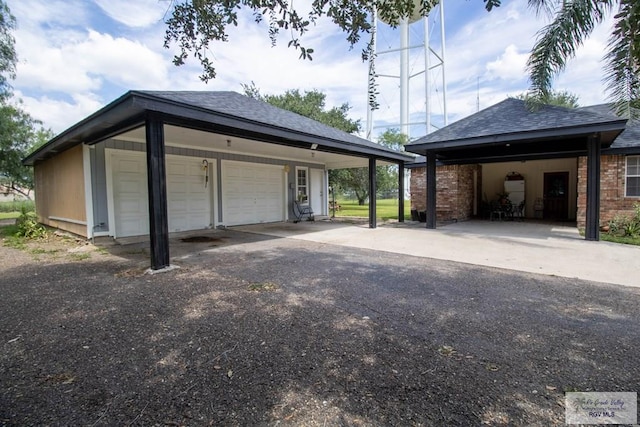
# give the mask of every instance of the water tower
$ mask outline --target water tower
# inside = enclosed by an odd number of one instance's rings
[[[374,109],[368,101],[366,138],[372,140],[385,129],[396,128],[412,140],[425,135],[447,124],[445,52],[445,33],[443,0],[431,0],[432,7],[428,15],[423,18],[420,14],[420,0],[414,0],[413,16],[403,19],[395,29],[375,17],[373,25],[374,51],[369,63],[369,92],[375,91],[378,108]]]

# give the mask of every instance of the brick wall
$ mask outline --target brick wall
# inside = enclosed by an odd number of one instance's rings
[[[638,198],[625,198],[625,171],[626,163],[625,156],[619,155],[602,155],[601,160],[600,203],[600,226],[605,225],[618,214],[631,216],[633,213],[633,203],[640,201]],[[586,204],[587,160],[584,156],[578,158],[578,189],[577,212],[577,224],[578,228],[584,228],[586,223]]]
[[[436,167],[436,215],[438,221],[465,220],[469,219],[473,213],[473,181],[474,171],[478,171],[478,182],[481,182],[480,171],[480,165],[448,165]],[[411,195],[411,210],[426,211],[426,167],[411,169],[410,191]]]

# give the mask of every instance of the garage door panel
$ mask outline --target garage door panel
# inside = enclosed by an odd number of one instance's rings
[[[203,229],[211,226],[211,203],[209,186],[205,187],[204,172],[201,167],[201,161],[196,159],[188,158],[166,157],[167,183],[167,201],[169,232]],[[149,230],[148,219],[148,205],[146,167],[146,158],[144,153],[116,152],[112,156],[112,173],[115,221],[116,225],[116,236],[121,237],[148,234]]]
[[[280,221],[284,220],[284,176],[281,166],[269,166],[227,161],[223,163],[223,218],[226,225],[236,225]]]
[[[211,226],[211,208],[210,189],[208,184],[205,188],[205,172],[202,168],[201,160],[190,158],[167,158],[168,178],[168,201],[169,227],[170,231],[180,231],[202,229]]]

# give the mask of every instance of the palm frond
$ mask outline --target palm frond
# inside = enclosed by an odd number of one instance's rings
[[[611,99],[615,105],[616,113],[627,118],[638,118],[639,112],[633,107],[640,104],[640,3],[636,0],[621,0],[615,19],[614,29],[609,39],[608,48],[605,58],[606,63],[604,80]]]
[[[541,15],[552,16],[557,10],[560,5],[564,3],[562,0],[529,0],[528,3],[529,8],[534,9],[537,15]]]
[[[552,86],[554,76],[565,69],[567,60],[573,57],[577,49],[592,32],[596,25],[602,22],[607,13],[612,7],[614,0],[574,0],[564,3],[556,14],[555,19],[538,33],[538,37],[527,63],[527,67],[530,77],[532,93],[542,98],[546,98]],[[533,0],[534,4],[547,3],[541,0]]]

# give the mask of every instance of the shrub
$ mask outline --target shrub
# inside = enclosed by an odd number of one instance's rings
[[[637,202],[633,204],[634,212],[632,216],[616,215],[609,223],[609,229],[608,233],[615,236],[624,237],[626,236],[634,238],[640,237],[640,203]]]
[[[45,227],[38,223],[36,214],[32,211],[28,211],[26,207],[21,208],[21,214],[16,221],[17,230],[16,235],[19,237],[23,237],[29,239],[37,239],[46,237],[46,231]]]

